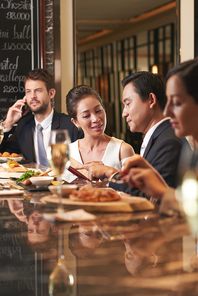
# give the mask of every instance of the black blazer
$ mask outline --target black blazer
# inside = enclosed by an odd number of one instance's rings
[[[174,131],[168,119],[159,125],[154,132],[150,139],[143,156],[161,175],[164,179],[168,185],[175,188],[177,185],[177,173],[181,151],[184,146],[187,150],[191,149],[188,141],[184,138],[179,138],[175,135]],[[124,191],[132,195],[139,196],[145,196],[141,191],[136,189],[132,189],[127,185],[120,186],[116,185],[116,189],[119,190]]]
[[[5,151],[12,153],[17,153],[20,154],[21,152],[25,159],[35,162],[35,157],[33,137],[33,133],[35,124],[34,115],[30,113],[20,119],[17,124],[16,129],[15,127],[9,132],[4,134],[4,138],[0,147],[0,151],[1,153]],[[63,113],[59,113],[54,110],[54,114],[52,120],[52,125],[51,129],[68,129],[71,141],[72,142],[83,137],[83,133],[78,131],[78,130],[72,122],[69,116]]]

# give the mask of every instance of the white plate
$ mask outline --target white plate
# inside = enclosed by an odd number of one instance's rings
[[[61,184],[62,195],[65,196],[69,196],[67,195],[71,194],[71,192],[77,188],[77,185],[73,184],[63,184],[62,186]],[[57,187],[59,186],[52,185],[51,184],[48,188],[52,194],[57,194]]]
[[[22,160],[22,157],[12,158],[14,157],[0,157],[0,161],[3,162],[7,162],[8,159],[12,159],[17,161],[18,162]]]
[[[65,198],[62,199],[62,203],[73,208],[81,208],[89,212],[126,212],[147,211],[152,210],[154,209],[154,205],[149,201],[145,198],[132,196],[123,192],[117,192],[121,195],[121,200],[109,202],[87,202],[73,201],[69,199]],[[58,205],[59,201],[58,197],[51,195],[52,196],[47,196],[43,197],[40,201],[44,203],[54,203]]]

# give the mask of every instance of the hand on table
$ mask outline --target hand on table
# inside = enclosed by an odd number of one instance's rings
[[[23,202],[20,200],[8,200],[8,204],[11,212],[12,213],[21,221],[27,223],[28,221],[27,217],[23,212],[24,208],[23,206]]]

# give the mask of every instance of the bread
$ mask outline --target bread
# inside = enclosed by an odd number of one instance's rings
[[[5,151],[2,155],[0,152],[0,157],[10,158],[8,157],[13,158],[17,158],[20,156],[16,153],[14,153],[10,154],[10,153]]]
[[[103,188],[96,188],[84,186],[77,190],[73,191],[69,198],[74,201],[93,202],[105,202],[116,201],[121,199],[120,195],[114,190],[110,188],[105,189]]]
[[[8,152],[4,152],[2,155],[2,157],[10,157],[10,153]]]
[[[18,158],[20,156],[16,153],[13,153],[9,156],[12,158]]]

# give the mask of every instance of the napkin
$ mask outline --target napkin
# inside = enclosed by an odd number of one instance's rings
[[[62,213],[63,214],[57,213],[44,213],[43,215],[46,220],[55,221],[55,220],[60,221],[86,221],[95,220],[96,218],[96,216],[85,211],[86,210],[81,209],[77,209],[77,210],[70,211]]]

